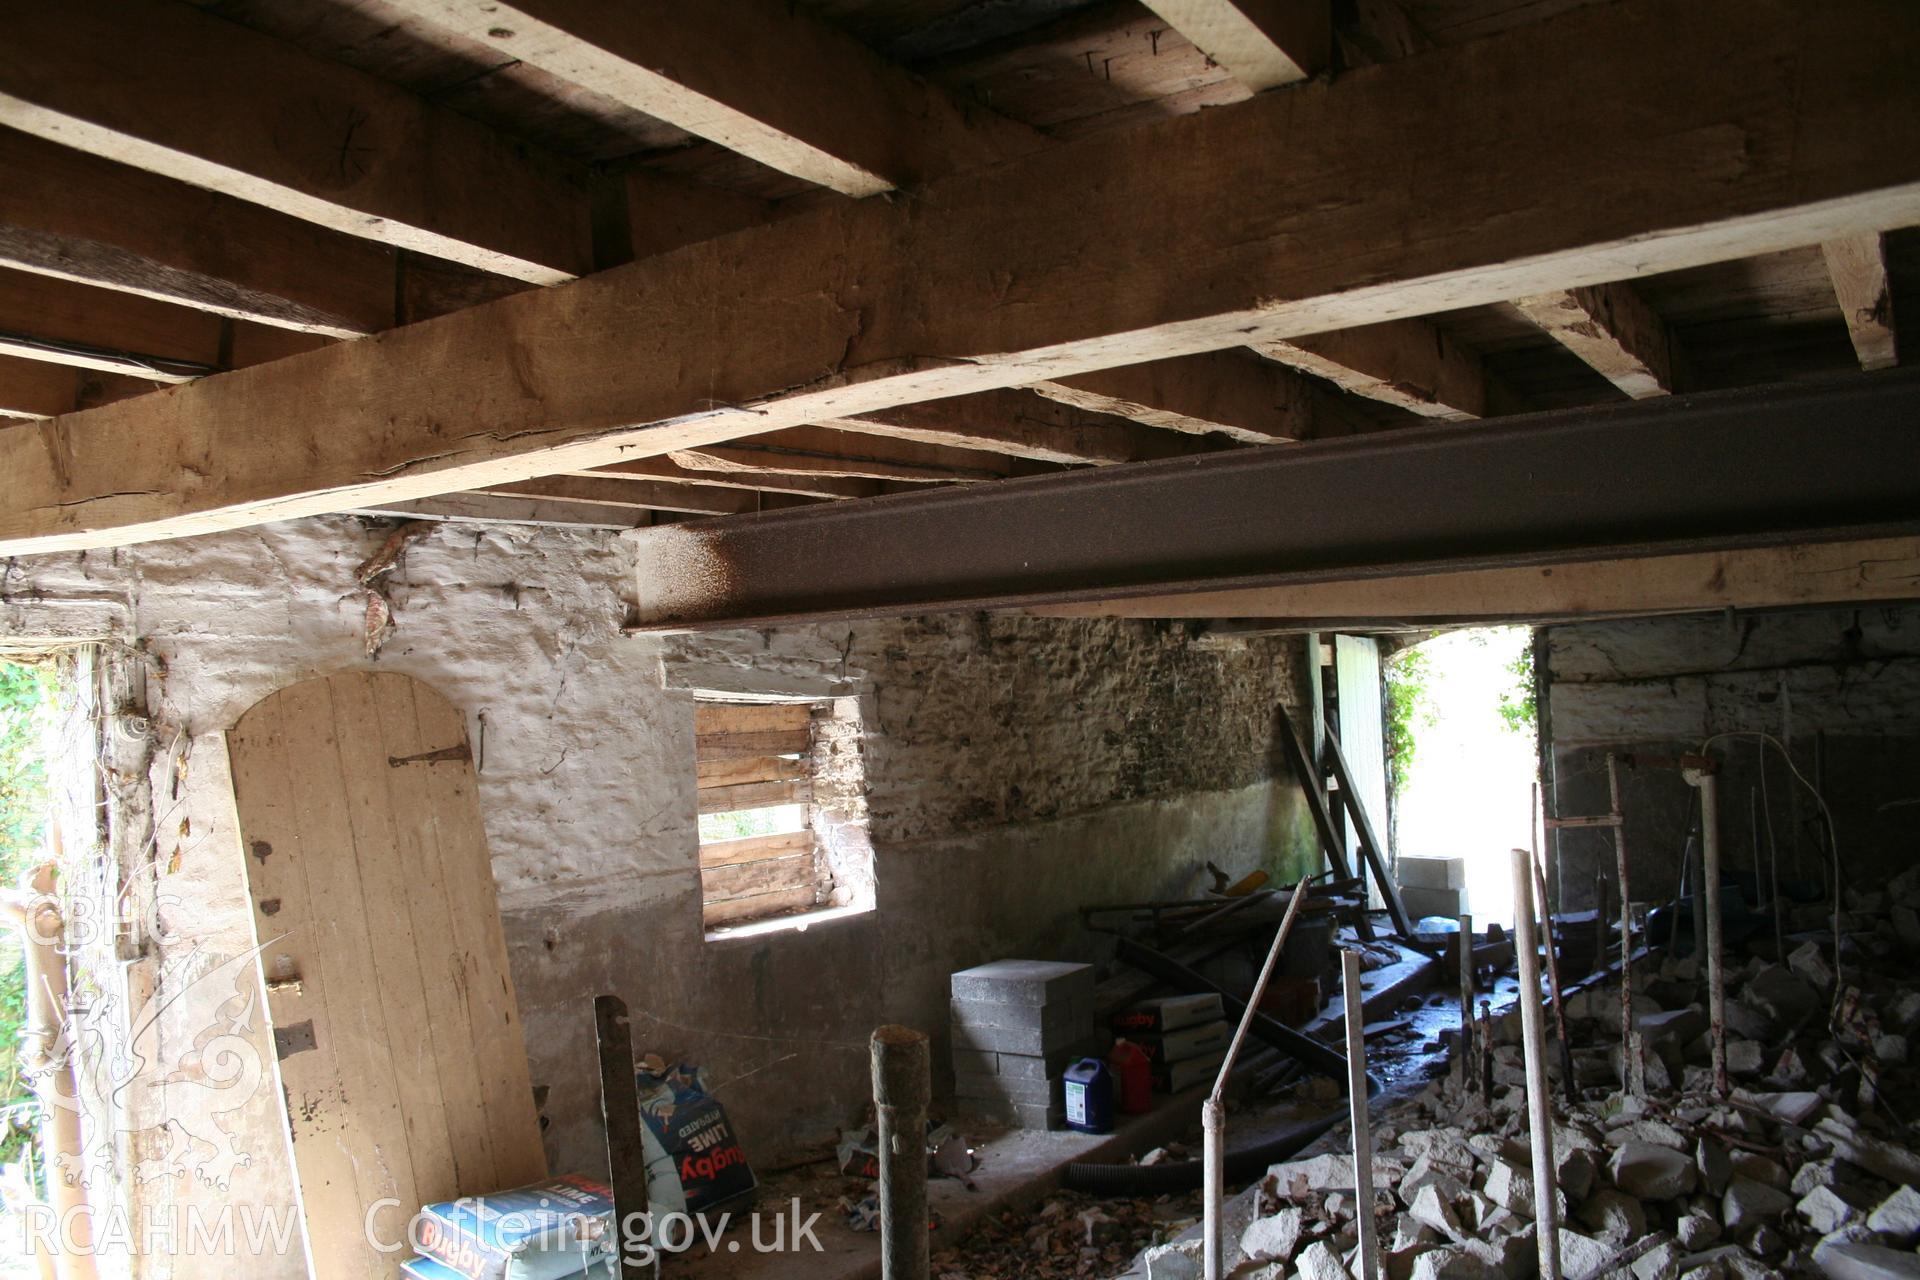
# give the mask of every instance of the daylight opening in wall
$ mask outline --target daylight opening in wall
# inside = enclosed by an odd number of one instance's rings
[[[1532,632],[1524,626],[1451,631],[1397,652],[1386,662],[1387,716],[1398,877],[1408,911],[1415,916],[1473,914],[1477,929],[1494,920],[1510,926],[1513,916],[1510,849],[1528,847],[1532,791],[1538,773]]]
[[[702,700],[695,707],[697,789],[703,922],[710,938],[806,926],[828,917],[871,909],[873,902],[872,850],[866,836],[865,789],[858,698],[754,703]]]

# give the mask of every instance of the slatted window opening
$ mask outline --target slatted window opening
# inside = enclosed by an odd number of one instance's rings
[[[818,907],[832,890],[832,881],[820,857],[811,821],[813,730],[816,706],[805,703],[753,704],[701,701],[695,708],[703,921],[708,930],[804,912]]]

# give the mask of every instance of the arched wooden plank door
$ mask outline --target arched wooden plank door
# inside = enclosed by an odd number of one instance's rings
[[[247,711],[227,736],[237,815],[315,1280],[391,1278],[405,1254],[381,1254],[367,1239],[368,1210],[379,1200],[397,1201],[370,1219],[382,1240],[403,1240],[406,1223],[422,1203],[520,1185],[546,1175],[545,1162],[463,717],[433,688],[403,675],[350,672],[304,681],[271,695]]]

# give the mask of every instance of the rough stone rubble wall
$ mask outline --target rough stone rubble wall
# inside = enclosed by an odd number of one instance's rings
[[[13,562],[0,582],[0,635],[115,636],[136,643],[149,668],[155,838],[163,932],[214,957],[253,942],[221,734],[258,698],[305,677],[358,666],[406,673],[432,684],[466,712],[534,1081],[548,1087],[546,1143],[555,1169],[592,1169],[603,1162],[589,1000],[597,991],[620,991],[637,1013],[636,1046],[707,1064],[755,1159],[768,1160],[855,1117],[867,1090],[864,1035],[881,1021],[916,1022],[944,1036],[946,973],[996,956],[1086,953],[1074,908],[1083,903],[1188,894],[1205,882],[1200,863],[1287,870],[1309,849],[1295,788],[1272,780],[1269,715],[1275,697],[1300,698],[1294,647],[1272,639],[1214,646],[1147,623],[952,616],[661,641],[621,635],[632,570],[625,546],[602,535],[444,525],[408,548],[388,590],[398,628],[374,660],[363,653],[366,599],[352,577],[388,529],[333,517],[168,544]],[[858,700],[862,739],[833,744],[845,816],[865,808],[878,871],[876,911],[803,931],[704,943],[699,922],[692,689],[835,694]],[[225,1192],[169,1175],[139,1188],[148,1206],[289,1205],[294,1193],[276,1099],[265,1090],[220,1121],[254,1157]],[[191,1275],[193,1263],[148,1259],[143,1275]],[[162,1026],[164,1051],[189,1044],[197,1028]],[[261,1262],[254,1275],[300,1275],[298,1262]],[[162,945],[149,960],[170,963],[182,954]]]
[[[1855,886],[1896,873],[1912,863],[1920,787],[1920,607],[1697,616],[1559,626],[1547,630],[1550,726],[1557,811],[1565,816],[1606,811],[1606,752],[1670,755],[1697,750],[1715,736],[1714,752],[1724,763],[1720,820],[1724,859],[1735,872],[1751,874],[1757,831],[1765,876],[1769,813],[1781,878],[1816,888],[1831,875],[1817,807],[1776,751],[1766,750],[1764,807],[1755,808],[1762,789],[1760,732],[1786,744],[1798,769],[1823,787],[1837,824],[1844,874]],[[1687,831],[1695,824],[1694,795],[1674,770],[1640,767],[1621,773],[1634,899],[1657,900],[1675,893]],[[1612,845],[1606,832],[1561,833],[1565,906],[1592,906],[1596,871],[1612,879]]]

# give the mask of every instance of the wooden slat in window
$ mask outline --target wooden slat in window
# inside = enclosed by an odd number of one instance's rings
[[[696,757],[703,761],[725,758],[758,757],[808,752],[810,745],[810,733],[806,727],[786,730],[703,734],[696,737]]]
[[[806,887],[706,904],[703,908],[703,921],[706,926],[713,927],[737,922],[758,920],[815,906],[819,898],[814,888]]]
[[[809,852],[736,865],[708,868],[703,875],[703,897],[708,903],[800,888],[811,888],[817,883],[813,855]]]
[[[697,765],[698,784],[701,789],[747,783],[791,780],[808,777],[810,773],[810,761],[799,756],[753,756],[699,761]]]
[[[805,779],[702,788],[698,792],[699,813],[704,814],[721,813],[808,803],[811,797],[811,781]]]
[[[794,832],[705,843],[699,848],[702,868],[713,868],[748,863],[800,853],[810,853],[813,848],[813,832],[804,830]]]
[[[763,732],[781,732],[807,729],[811,718],[811,707],[804,704],[748,705],[704,703],[695,706],[695,728],[698,736]]]

